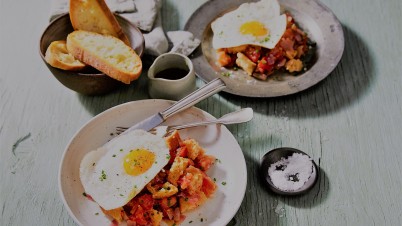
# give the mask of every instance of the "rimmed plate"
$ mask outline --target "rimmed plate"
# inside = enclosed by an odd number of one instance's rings
[[[173,102],[164,100],[144,100],[131,102],[114,107],[96,116],[81,128],[75,135],[67,146],[63,155],[59,171],[59,187],[61,197],[70,215],[78,225],[110,225],[110,220],[104,216],[98,205],[83,196],[84,191],[79,176],[79,167],[81,160],[86,153],[102,145],[112,138],[111,134],[117,126],[130,126],[149,116],[167,108]],[[245,193],[247,181],[247,172],[245,160],[240,146],[227,128],[223,126],[207,126],[183,130],[179,132],[183,138],[194,138],[206,149],[207,153],[216,156],[219,160],[207,173],[212,178],[216,178],[217,190],[216,195],[199,208],[186,215],[186,220],[180,225],[214,225],[219,226],[226,225],[233,217],[240,206]],[[215,119],[211,115],[197,108],[192,107],[168,119],[164,124],[168,125]]]
[[[229,77],[222,76],[227,70],[217,65],[215,51],[212,47],[212,37],[213,33],[210,25],[212,21],[227,12],[233,10],[243,3],[256,1],[238,0],[213,0],[207,2],[194,12],[185,25],[185,29],[193,33],[195,37],[201,40],[201,47],[196,50],[192,56],[195,70],[198,76],[205,81],[208,82],[217,77],[222,78],[228,87],[223,91],[241,96],[256,97],[272,97],[288,95],[304,90],[318,83],[331,73],[340,60],[344,49],[344,39],[342,26],[332,11],[318,1],[314,0],[301,0],[297,1],[289,0],[278,0],[281,6],[281,10],[290,12],[295,19],[296,23],[307,33],[311,40],[317,43],[317,60],[311,68],[302,74],[296,76],[285,73],[278,73],[274,76],[272,76],[266,81],[260,81],[251,77],[246,75],[243,71],[229,71],[232,75]]]

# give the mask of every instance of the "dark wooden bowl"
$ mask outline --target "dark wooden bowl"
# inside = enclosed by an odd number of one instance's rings
[[[44,57],[47,48],[51,42],[58,40],[66,40],[67,35],[73,31],[73,28],[68,13],[63,15],[62,15],[51,22],[44,31],[41,37],[39,45],[40,55],[43,61],[57,80],[61,82],[64,86],[81,94],[88,95],[100,95],[108,93],[120,87],[125,85],[125,84],[106,75],[89,66],[83,70],[79,71],[69,71],[63,70],[53,67],[46,62]],[[137,54],[141,57],[143,53],[145,45],[144,38],[141,32],[137,27],[121,16],[115,14],[116,18],[121,26],[123,30],[128,37],[131,43],[131,47],[135,50]]]

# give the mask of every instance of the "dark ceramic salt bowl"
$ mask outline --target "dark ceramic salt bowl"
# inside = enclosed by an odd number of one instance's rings
[[[287,158],[295,153],[299,153],[308,156],[307,154],[297,149],[286,147],[274,149],[264,155],[261,160],[260,167],[260,172],[261,178],[266,186],[271,190],[276,193],[282,195],[301,195],[305,193],[311,189],[316,183],[318,179],[319,174],[318,167],[312,159],[313,170],[312,168],[312,174],[305,184],[300,188],[296,190],[290,191],[281,190],[274,185],[268,173],[268,170],[271,164],[278,162],[282,158]]]
[[[95,69],[88,66],[86,69],[79,71],[69,71],[63,70],[53,67],[46,62],[44,57],[47,48],[52,41],[61,40],[66,40],[67,35],[73,31],[73,28],[68,13],[57,18],[50,23],[42,34],[39,45],[40,55],[43,61],[57,80],[61,82],[64,86],[81,94],[88,95],[100,95],[108,93],[120,87],[125,85],[125,84],[114,79]],[[117,20],[130,41],[131,42],[131,46],[140,57],[142,56],[145,44],[143,36],[141,32],[137,27],[121,16],[114,14]]]

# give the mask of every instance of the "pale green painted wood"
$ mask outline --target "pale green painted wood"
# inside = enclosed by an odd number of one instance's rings
[[[345,52],[339,65],[327,79],[307,91],[287,97],[268,99],[256,99],[240,97],[227,94],[216,95],[196,105],[217,117],[241,107],[252,107],[255,111],[255,118],[251,123],[228,127],[237,139],[243,150],[247,162],[248,174],[247,192],[241,207],[230,225],[400,225],[402,221],[402,149],[402,91],[402,43],[402,4],[400,0],[379,1],[369,0],[323,0],[324,4],[331,8],[344,26],[345,38]],[[0,207],[0,225],[75,225],[63,206],[58,193],[57,175],[59,162],[66,145],[77,130],[93,116],[111,107],[129,101],[147,98],[145,76],[128,88],[102,97],[87,97],[76,94],[62,86],[49,72],[38,56],[38,41],[41,33],[48,22],[50,0],[24,1],[0,0]],[[311,155],[321,168],[321,177],[316,187],[305,196],[292,198],[274,195],[261,186],[257,173],[259,159],[267,150],[282,146],[288,146],[302,149]],[[163,8],[163,24],[166,30],[183,29],[186,19],[206,0],[165,0]]]

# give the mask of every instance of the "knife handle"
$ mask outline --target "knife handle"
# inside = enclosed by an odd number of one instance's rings
[[[208,83],[202,87],[196,90],[175,103],[165,110],[161,112],[160,113],[163,118],[165,120],[172,115],[177,113],[190,107],[205,99],[222,90],[227,86],[225,84],[220,78],[216,78]]]

